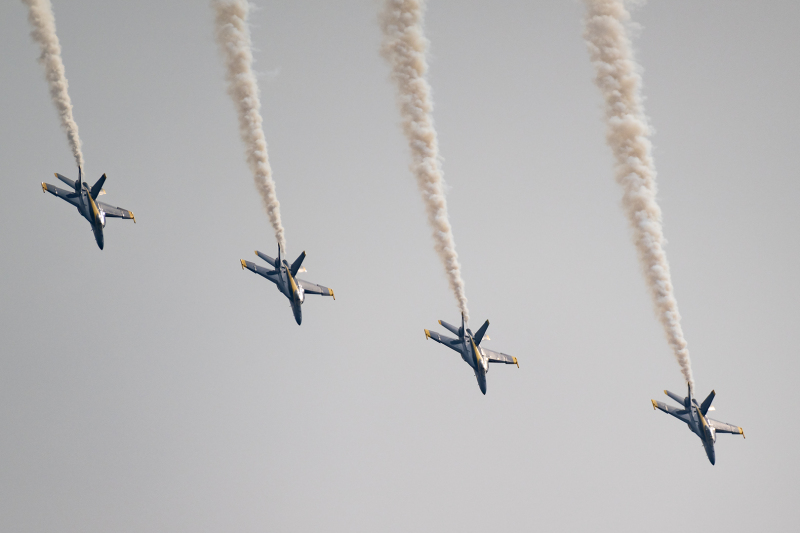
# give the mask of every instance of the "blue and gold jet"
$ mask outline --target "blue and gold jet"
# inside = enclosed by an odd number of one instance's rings
[[[481,342],[488,339],[486,332],[489,326],[489,319],[484,323],[475,334],[466,326],[463,314],[462,315],[462,326],[458,328],[443,321],[439,320],[441,326],[458,336],[458,338],[452,338],[424,329],[426,339],[432,339],[460,353],[463,360],[472,367],[481,391],[485,395],[487,390],[486,375],[489,370],[489,363],[515,364],[519,367],[517,358],[506,354],[496,352],[480,346]]]
[[[107,217],[113,217],[127,219],[131,219],[135,222],[135,217],[131,211],[116,207],[97,201],[98,196],[104,194],[103,185],[106,179],[105,173],[91,188],[87,183],[82,181],[82,171],[79,166],[78,181],[73,181],[55,172],[55,177],[73,188],[72,192],[58,188],[53,185],[42,182],[42,192],[49,192],[75,206],[80,214],[90,222],[98,246],[102,250],[104,246],[104,239],[103,230]]]
[[[715,396],[715,391],[711,391],[707,398],[699,405],[694,397],[693,388],[691,382],[688,386],[688,396],[684,398],[665,389],[665,394],[682,406],[677,408],[655,400],[651,400],[653,407],[669,414],[677,418],[687,424],[689,429],[701,439],[708,458],[713,466],[715,463],[715,452],[714,445],[717,433],[741,434],[744,438],[743,428],[712,419],[706,416],[708,412],[715,409],[711,405]]]
[[[271,270],[242,259],[241,263],[242,269],[247,269],[275,283],[279,291],[289,299],[296,322],[299,326],[302,321],[302,312],[301,308],[306,294],[316,294],[335,298],[333,290],[295,277],[300,272],[306,272],[302,264],[306,256],[305,251],[290,265],[282,256],[282,251],[279,244],[277,260],[258,251],[254,251],[256,255],[271,265]]]

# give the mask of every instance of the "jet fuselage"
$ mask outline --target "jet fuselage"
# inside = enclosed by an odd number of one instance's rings
[[[105,218],[92,197],[88,188],[88,186],[85,182],[81,182],[80,193],[80,206],[78,209],[82,215],[90,224],[97,243],[101,251],[104,247],[104,238],[103,229],[105,225]]]
[[[278,275],[280,281],[278,285],[281,292],[289,299],[295,319],[299,326],[302,322],[302,305],[304,301],[304,293],[302,286],[298,285],[291,273],[291,267],[285,259],[280,259],[280,252],[279,255],[280,264],[278,269]]]
[[[711,464],[715,465],[715,451],[714,447],[715,439],[715,433],[708,423],[705,417],[701,411],[693,395],[693,389],[690,385],[689,390],[688,401],[691,419],[690,417],[689,429],[701,439],[704,449]]]

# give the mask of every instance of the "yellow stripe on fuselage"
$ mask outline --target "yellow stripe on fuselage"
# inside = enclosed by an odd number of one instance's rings
[[[705,430],[706,427],[708,427],[708,423],[707,423],[705,418],[700,409],[697,409],[697,412],[699,416],[701,423],[701,427]]]
[[[96,205],[94,200],[91,195],[92,194],[87,194],[88,199],[89,199],[95,221],[99,222],[99,210]]]
[[[292,291],[292,296],[294,299],[297,292],[297,286],[289,269],[286,269],[286,271],[290,284]]]
[[[471,339],[470,338],[473,349],[476,360],[476,364],[480,364],[481,360],[481,355],[479,350],[473,339]]]

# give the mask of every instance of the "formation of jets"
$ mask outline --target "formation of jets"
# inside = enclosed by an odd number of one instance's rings
[[[78,168],[78,179],[74,181],[60,174],[54,174],[58,179],[71,187],[71,192],[42,181],[42,190],[58,197],[73,205],[90,224],[99,248],[104,249],[104,229],[107,217],[136,220],[131,211],[98,201],[99,196],[105,194],[103,187],[106,180],[105,174],[91,187],[82,179],[82,169]],[[284,251],[279,244],[277,259],[258,251],[254,253],[272,268],[266,268],[249,261],[240,260],[242,268],[249,270],[274,283],[279,291],[289,300],[295,320],[299,326],[302,322],[302,305],[307,294],[335,297],[332,289],[297,278],[297,274],[306,271],[302,264],[306,256],[304,251],[291,265],[284,257]],[[486,375],[492,363],[515,364],[519,367],[517,358],[506,354],[493,351],[481,346],[482,341],[488,340],[489,319],[473,334],[462,313],[462,326],[457,327],[441,320],[439,324],[457,337],[450,337],[424,329],[426,339],[432,339],[459,353],[461,357],[473,370],[481,391],[485,396],[487,389]],[[688,428],[700,438],[711,465],[715,464],[715,451],[716,433],[744,434],[742,428],[706,417],[709,410],[714,410],[711,404],[715,396],[714,390],[700,405],[694,397],[693,388],[689,383],[687,398],[668,391],[663,392],[681,405],[677,408],[652,399],[653,407],[669,414],[687,424]]]

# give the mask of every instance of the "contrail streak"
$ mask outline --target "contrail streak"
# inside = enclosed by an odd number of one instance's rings
[[[51,2],[47,0],[21,0],[29,9],[28,19],[32,27],[31,36],[39,44],[41,51],[39,61],[44,67],[51,97],[60,117],[61,124],[67,135],[76,162],[81,169],[84,163],[78,131],[78,127],[73,117],[71,100],[68,91],[68,84],[65,74],[65,69],[61,56],[61,47],[56,33],[55,20]]]
[[[276,194],[267,152],[267,145],[262,126],[263,121],[260,111],[259,91],[257,81],[252,69],[253,58],[249,28],[247,22],[249,3],[245,0],[212,0],[211,4],[215,11],[215,28],[216,38],[224,57],[227,71],[228,91],[234,102],[238,113],[241,138],[244,144],[248,163],[253,173],[256,188],[259,192],[280,246],[285,249],[285,236],[280,214],[280,206]]]
[[[402,121],[403,130],[408,140],[412,157],[411,169],[415,177],[426,208],[429,223],[432,227],[435,248],[445,268],[449,284],[465,318],[469,318],[463,280],[451,226],[449,221],[436,132],[431,115],[432,107],[431,89],[425,77],[428,68],[426,58],[428,43],[423,32],[424,0],[387,0],[380,18],[383,34],[382,54],[392,67],[391,77],[398,85],[398,100]]]
[[[680,323],[680,316],[672,285],[669,266],[663,247],[664,240],[661,221],[661,211],[656,201],[656,172],[652,155],[651,132],[643,107],[639,69],[634,60],[631,43],[627,35],[625,23],[631,18],[622,0],[585,0],[587,7],[584,35],[596,73],[595,81],[604,98],[607,124],[607,140],[615,159],[615,178],[624,189],[623,206],[633,229],[633,238],[655,306],[657,315],[665,330],[666,336],[687,382],[693,383],[689,353]]]

